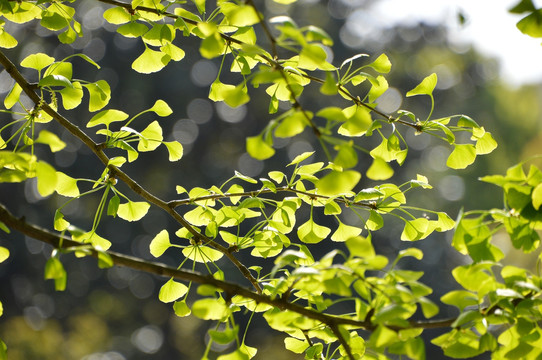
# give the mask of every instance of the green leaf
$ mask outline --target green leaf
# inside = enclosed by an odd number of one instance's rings
[[[370,236],[366,238],[361,236],[356,236],[358,237],[350,238],[346,241],[346,245],[351,255],[354,256],[364,258],[371,258],[375,256],[375,251],[373,245],[372,245]]]
[[[124,24],[117,28],[117,32],[122,35],[129,38],[137,38],[148,32],[149,29],[147,25],[141,23],[135,22],[131,22]]]
[[[89,111],[93,112],[101,109],[108,104],[111,97],[111,90],[109,85],[105,80],[100,80],[95,83],[85,84],[84,85],[89,92],[90,97],[89,104]]]
[[[418,219],[407,221],[405,221],[405,226],[401,235],[401,240],[414,241],[422,239],[429,235],[427,232],[428,231],[429,221],[425,218],[418,218]]]
[[[150,204],[146,202],[135,202],[129,201],[119,205],[117,213],[119,217],[123,219],[131,222],[133,221],[137,221],[144,217],[147,213],[149,208],[150,208]]]
[[[0,263],[4,262],[5,260],[9,258],[10,253],[8,249],[0,246]],[[0,314],[1,316],[1,312]]]
[[[11,109],[19,100],[22,89],[17,82],[14,85],[4,100],[4,105],[7,109]]]
[[[61,95],[63,105],[66,110],[70,110],[75,108],[80,105],[83,97],[83,92],[81,84],[78,82],[73,82],[71,87],[65,87],[59,91]]]
[[[157,258],[161,256],[171,245],[169,238],[169,234],[167,230],[163,229],[165,230],[160,231],[151,241],[150,246],[149,244],[150,252],[153,256]]]
[[[106,125],[107,128],[113,122],[123,121],[128,118],[128,114],[122,111],[113,109],[108,109],[110,110],[105,110],[100,112],[93,116],[87,124],[87,129],[98,125]]]
[[[453,169],[464,169],[475,161],[476,155],[476,149],[474,145],[468,144],[456,144],[452,152],[449,156],[446,163],[447,166]]]
[[[369,66],[371,67],[376,71],[380,73],[389,73],[390,70],[392,65],[388,58],[385,54],[381,54],[374,62],[368,65]]]
[[[334,170],[318,180],[315,184],[318,194],[325,195],[333,195],[348,194],[357,184],[361,178],[361,174],[358,172],[353,170],[349,170],[341,172]]]
[[[181,159],[183,155],[183,148],[182,144],[176,141],[171,141],[173,142],[163,142],[167,149],[169,154],[169,161],[174,162],[172,161],[177,161]]]
[[[161,288],[159,292],[159,300],[165,303],[173,302],[185,295],[188,291],[188,287],[181,283],[175,282],[172,278],[166,282]]]
[[[188,246],[182,250],[183,255],[192,260],[196,262],[204,263],[213,262],[218,260],[224,256],[220,251],[214,249],[207,246],[199,245],[192,245]]]
[[[285,138],[292,137],[299,134],[304,130],[308,123],[308,121],[306,117],[307,113],[305,112],[297,111],[292,114],[288,116],[281,120],[280,124],[276,128],[274,134],[278,137]]]
[[[408,249],[401,250],[398,255],[396,261],[404,257],[413,257],[417,259],[418,260],[422,260],[423,258],[423,253],[420,249],[416,248],[406,248]]]
[[[224,11],[230,25],[239,27],[250,26],[259,23],[260,19],[254,7],[250,5],[241,5],[239,6],[232,7],[231,11]]]
[[[249,155],[258,160],[264,160],[269,158],[274,155],[275,151],[270,145],[265,142],[261,136],[255,136],[251,137],[247,137],[246,141],[246,145],[247,151]]]
[[[147,47],[141,55],[137,58],[136,58],[132,64],[132,69],[140,73],[147,74],[157,72],[164,68],[168,64],[171,59],[171,56],[160,51],[156,51],[151,49]]]
[[[366,173],[367,177],[372,180],[386,180],[393,176],[394,172],[392,168],[387,162],[377,156],[373,161]]]
[[[332,234],[331,239],[332,240],[338,242],[342,242],[346,241],[351,238],[356,237],[361,234],[362,230],[361,228],[353,226],[345,225],[344,223],[340,222],[338,227],[336,231]]]
[[[115,217],[117,216],[118,210],[120,203],[120,199],[118,195],[114,195],[109,201],[108,205],[107,214],[107,215]]]
[[[476,154],[479,155],[487,154],[491,153],[494,149],[496,149],[498,145],[497,143],[489,132],[485,132],[483,136],[482,137],[477,139],[475,147],[476,149]]]
[[[56,152],[62,150],[66,145],[66,143],[61,140],[60,139],[57,135],[46,130],[41,130],[37,139],[35,139],[35,142],[38,143],[49,145],[51,152]]]
[[[37,53],[35,54],[31,54],[21,61],[21,66],[34,69],[40,71],[45,68],[52,64],[55,60],[54,58],[42,53]]]
[[[522,19],[517,23],[517,28],[523,33],[532,37],[538,38],[542,37],[542,9],[538,9]]]
[[[539,183],[534,189],[531,196],[532,196],[532,202],[533,206],[536,210],[540,210],[539,209],[542,204],[542,183]]]
[[[54,229],[58,231],[63,231],[67,229],[70,225],[70,223],[65,220],[64,221],[64,216],[58,209],[55,211],[54,222]]]
[[[140,133],[141,137],[138,144],[137,150],[142,152],[145,151],[152,151],[156,149],[162,142],[163,138],[162,133],[162,129],[158,122],[159,121],[153,121]]]
[[[432,93],[437,83],[437,75],[434,73],[421,80],[423,81],[413,89],[408,92],[407,92],[406,96],[409,97],[417,95],[427,95],[432,96]]]
[[[441,301],[446,304],[458,307],[461,312],[468,306],[474,306],[478,304],[478,297],[473,293],[468,291],[462,290],[454,290],[449,292],[441,297]]]
[[[131,20],[131,16],[129,12],[123,8],[119,7],[112,7],[114,8],[107,9],[103,14],[104,19],[108,21],[111,24],[118,25],[130,22]]]
[[[14,48],[18,45],[18,41],[11,35],[4,30],[4,29],[0,27],[0,47],[5,49],[9,49]],[[1,354],[1,348],[0,351],[0,359],[2,359]]]
[[[45,271],[44,278],[47,280],[52,278],[55,282],[55,291],[64,291],[66,287],[67,275],[65,270],[62,264],[59,259],[55,257],[52,257],[47,260],[45,267]]]
[[[208,298],[197,300],[192,306],[192,313],[197,317],[204,320],[220,320],[229,314],[228,307],[224,302],[213,298]]]
[[[74,87],[69,79],[62,75],[48,75],[43,78],[39,81],[38,86],[43,87],[59,86],[66,87],[70,87],[68,88]]]
[[[286,349],[298,354],[300,354],[304,352],[309,346],[308,342],[290,337],[284,339],[285,347]]]
[[[383,219],[381,215],[377,212],[373,210],[370,210],[370,214],[369,218],[366,222],[367,229],[373,231],[380,229],[383,225]]]
[[[182,301],[176,301],[173,306],[174,311],[177,316],[181,317],[185,317],[191,314],[191,310],[186,303],[186,301],[184,300]]]
[[[349,110],[351,113],[346,122],[339,128],[337,132],[342,135],[352,137],[358,137],[364,135],[370,127],[373,121],[369,112],[369,110],[363,107],[354,105],[354,106],[344,110]],[[350,111],[354,107],[354,112]]]
[[[53,193],[57,186],[57,173],[55,169],[50,165],[43,161],[39,161],[36,166],[37,188],[41,196],[45,197]]]
[[[329,68],[328,64],[326,61],[327,55],[325,51],[321,46],[314,44],[308,44],[303,47],[300,53],[299,58],[298,66],[300,69],[313,70],[319,69],[326,70],[331,70],[334,68]]]
[[[329,228],[317,224],[311,219],[310,219],[298,228],[297,234],[300,240],[305,243],[318,243],[327,237],[331,231]]]
[[[149,110],[155,112],[158,116],[165,117],[170,115],[174,112],[172,110],[166,102],[162,100],[157,100],[155,103]]]

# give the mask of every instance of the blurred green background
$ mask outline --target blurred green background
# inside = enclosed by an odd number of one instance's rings
[[[403,133],[411,146],[405,166],[396,169],[394,182],[399,184],[420,174],[427,176],[434,189],[417,193],[409,199],[413,204],[446,211],[454,219],[460,210],[484,209],[503,206],[498,188],[477,181],[479,176],[503,172],[514,163],[540,152],[542,143],[541,120],[542,86],[536,83],[511,85],[500,77],[499,59],[482,56],[473,45],[451,42],[447,26],[413,21],[403,24],[381,24],[367,21],[367,16],[378,1],[334,0],[328,1],[306,0],[287,6],[268,0],[256,2],[267,16],[287,13],[300,25],[314,24],[325,29],[337,41],[329,51],[335,65],[360,52],[377,56],[386,52],[393,65],[389,78],[390,88],[380,100],[380,108],[387,113],[406,108],[421,117],[428,113],[429,102],[421,98],[405,98],[404,94],[432,71],[439,76],[434,117],[463,113],[470,116],[492,133],[500,145],[492,154],[478,158],[474,166],[462,171],[450,171],[444,164],[451,149],[427,136],[417,136],[408,130]],[[74,61],[74,77],[91,80],[105,79],[109,82],[113,95],[109,106],[133,114],[150,107],[158,99],[164,99],[175,112],[162,123],[167,140],[176,139],[183,144],[186,156],[178,163],[169,163],[165,152],[141,153],[139,161],[122,167],[142,185],[163,199],[175,199],[175,184],[186,187],[218,185],[233,175],[234,170],[257,178],[272,170],[282,170],[282,166],[301,152],[316,150],[318,157],[323,158],[317,141],[308,131],[291,140],[277,140],[279,148],[273,158],[264,162],[250,158],[244,148],[244,139],[259,132],[273,116],[267,115],[267,98],[256,95],[263,89],[252,89],[252,102],[235,109],[207,100],[209,86],[216,76],[220,60],[200,59],[197,39],[178,37],[188,55],[180,63],[172,63],[156,75],[141,75],[131,70],[130,64],[144,49],[139,40],[125,38],[115,32],[115,27],[104,22],[102,15],[107,6],[96,1],[75,1],[86,35],[71,45],[59,44],[55,36],[35,23],[22,27],[8,24],[6,29],[18,39],[21,46],[5,53],[16,63],[31,53],[41,51],[60,59],[76,52],[86,53],[103,67],[99,72],[82,61]],[[8,248],[12,255],[0,268],[0,299],[4,306],[4,314],[0,320],[0,336],[9,347],[9,359],[74,359],[97,360],[150,359],[199,359],[206,346],[205,332],[216,325],[193,318],[177,318],[169,305],[158,302],[157,293],[164,279],[122,268],[98,269],[94,259],[61,258],[69,275],[66,292],[55,292],[53,283],[43,280],[43,268],[52,248],[13,232],[0,235],[0,244]],[[105,219],[98,232],[113,242],[112,249],[150,260],[148,246],[151,238],[163,228],[176,228],[166,214],[152,208],[141,222],[134,224],[118,219]],[[435,234],[418,244],[426,255],[423,262],[404,262],[403,266],[426,272],[422,280],[434,288],[433,301],[456,286],[448,271],[465,261],[449,247],[451,234]],[[22,184],[2,184],[0,199],[12,212],[46,228],[52,228],[54,209],[64,203],[65,198],[54,196],[44,199],[40,197],[33,181]],[[56,128],[68,145],[67,150],[53,155],[45,151],[38,154],[72,177],[98,177],[102,170],[99,162],[64,130]],[[266,327],[264,321],[256,315],[249,329],[247,344],[259,348],[258,359],[303,359],[284,350],[282,337]],[[64,215],[81,228],[89,228],[100,197],[87,198],[65,208]],[[373,238],[378,252],[392,257],[403,246],[399,240],[400,226],[392,221]],[[507,253],[506,262],[529,266],[532,259],[518,256],[504,239],[498,243]],[[66,116],[82,127],[92,114],[67,111]],[[13,82],[3,70],[0,74],[0,95],[5,96]],[[315,88],[314,97],[306,96],[302,100],[308,108],[319,109],[321,100]],[[440,350],[429,345],[427,351],[428,359],[444,359]],[[175,266],[180,253],[168,252],[162,261]],[[470,26],[459,10],[453,15],[459,28]],[[453,310],[444,308],[439,317],[454,316]],[[361,156],[361,171],[371,163]],[[325,253],[332,244],[322,245],[317,253]],[[138,124],[142,127],[153,118],[143,117]],[[215,348],[210,357],[215,359],[223,349]],[[361,186],[374,186],[373,182],[363,178]],[[239,321],[242,329],[248,319],[241,315]],[[506,8],[495,6],[491,11],[506,12]],[[7,122],[11,117],[2,114],[0,121]],[[233,270],[224,261],[224,271]],[[32,72],[22,72],[32,80]]]

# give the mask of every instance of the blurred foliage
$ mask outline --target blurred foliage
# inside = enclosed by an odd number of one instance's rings
[[[124,165],[126,170],[136,175],[141,185],[164,198],[175,197],[175,185],[209,187],[231,176],[232,169],[238,169],[244,174],[257,177],[293,160],[297,154],[319,148],[318,141],[307,130],[294,139],[275,139],[276,157],[264,162],[250,158],[243,144],[245,138],[257,134],[271,119],[266,113],[269,104],[256,94],[263,89],[254,90],[252,101],[235,109],[207,100],[208,90],[220,66],[220,60],[203,60],[196,56],[199,44],[192,38],[182,38],[186,56],[181,63],[171,63],[154,78],[132,74],[131,63],[144,51],[142,43],[119,36],[111,25],[98,21],[106,7],[93,7],[87,2],[74,2],[78,13],[87,15],[81,20],[86,36],[69,45],[58,45],[50,34],[45,34],[36,23],[17,28],[16,36],[22,45],[8,53],[12,58],[21,60],[31,53],[43,51],[62,58],[80,50],[99,62],[112,91],[110,107],[128,109],[132,115],[153,106],[155,99],[164,99],[176,114],[186,115],[162,126],[165,134],[174,134],[167,141],[179,140],[184,146],[183,168],[168,163],[165,148],[157,153],[141,153],[139,162]],[[355,49],[340,42],[334,44],[332,52],[336,59],[344,59],[360,51],[378,55],[383,48],[394,65],[387,79],[392,87],[379,102],[379,108],[387,114],[404,107],[424,118],[430,106],[428,99],[402,97],[430,73],[438,73],[439,81],[434,92],[435,108],[434,118],[452,114],[467,114],[491,131],[499,146],[492,155],[477,159],[476,166],[451,174],[444,165],[451,149],[429,137],[418,137],[413,129],[404,134],[407,139],[414,139],[409,153],[410,161],[402,167],[394,166],[397,178],[403,181],[415,178],[418,173],[425,174],[436,187],[429,193],[420,192],[412,204],[440,209],[454,216],[462,207],[468,210],[483,208],[502,207],[503,199],[476,178],[489,173],[502,173],[519,159],[538,153],[541,145],[541,92],[539,84],[514,89],[499,80],[497,60],[484,58],[468,46],[460,49],[447,42],[446,29],[419,24],[411,27],[400,26],[385,30],[387,36],[377,39],[362,39]],[[19,243],[0,271],[0,276],[5,279],[0,286],[4,312],[0,326],[0,338],[9,343],[10,359],[73,359],[94,353],[108,359],[199,358],[205,349],[204,336],[208,325],[193,317],[181,319],[173,315],[168,307],[151,297],[158,290],[158,281],[149,276],[143,278],[130,272],[90,271],[96,262],[66,261],[65,266],[69,274],[66,294],[51,293],[52,284],[42,284],[42,270],[51,250],[19,235]],[[139,225],[133,226],[117,221],[102,226],[105,238],[113,239],[113,249],[131,251],[137,256],[148,258],[148,244],[153,236],[171,222],[163,213],[151,210]],[[345,7],[347,2],[316,2],[309,5],[295,4],[288,7],[270,2],[266,3],[266,15],[285,10],[301,25],[316,23],[337,40],[344,31],[343,20],[328,16],[332,6]],[[58,199],[43,202],[34,189],[34,184],[24,185],[8,185],[0,200],[13,210],[38,224],[49,227],[51,220],[41,215],[61,205]],[[454,281],[448,273],[460,261],[456,256],[441,250],[444,237],[437,237],[433,243],[420,245],[429,258],[421,267],[428,275],[423,279],[436,289],[433,299],[437,299]],[[40,154],[59,168],[69,169],[71,176],[81,176],[98,163],[84,147],[67,141],[69,152],[59,155]],[[250,344],[256,344],[266,358],[295,358],[290,352],[286,353],[282,341],[256,330],[249,332]],[[90,198],[83,208],[75,203],[65,208],[64,213],[81,228],[89,228],[93,225],[84,211],[98,207],[100,198]],[[375,235],[378,250],[389,257],[401,248],[393,237],[401,231],[398,225],[385,234]],[[138,346],[137,333],[163,340],[158,348]],[[92,65],[80,60],[77,67],[78,77],[91,79],[94,75]],[[34,295],[42,291],[57,305],[48,313]],[[29,204],[24,204],[9,194],[24,194]],[[314,106],[314,97],[306,96],[302,106]],[[77,124],[81,126],[91,119],[82,113]],[[160,260],[173,264],[173,255],[167,254]],[[370,157],[360,153],[360,163],[366,164]],[[441,355],[428,347],[428,358]],[[330,250],[335,244],[328,244],[320,250],[322,254]],[[30,260],[23,253],[28,251],[36,255]],[[362,185],[371,186],[375,184],[363,178]],[[32,36],[35,32],[42,36],[38,42]],[[226,75],[220,78],[225,84],[230,78]],[[226,265],[222,271],[234,270]],[[251,329],[261,328],[252,323]]]

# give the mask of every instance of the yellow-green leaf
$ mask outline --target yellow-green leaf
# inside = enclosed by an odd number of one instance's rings
[[[202,263],[213,262],[219,260],[224,255],[219,251],[214,249],[207,246],[199,245],[191,245],[183,249],[182,252],[186,257],[194,261]]]
[[[361,174],[358,172],[353,170],[349,170],[342,172],[334,170],[320,179],[314,184],[316,188],[318,193],[324,195],[338,195],[348,193],[355,187],[361,178]]]
[[[386,180],[393,176],[394,171],[390,165],[385,161],[379,157],[375,157],[373,161],[366,173],[367,177],[373,180]]]
[[[122,111],[113,109],[108,109],[110,110],[105,110],[100,112],[93,116],[87,124],[87,129],[98,125],[104,124],[107,128],[113,122],[123,121],[128,118],[128,114]]]
[[[38,53],[34,54],[31,54],[21,61],[21,66],[34,69],[40,71],[46,67],[52,64],[55,60],[54,58],[47,55],[43,53]]]
[[[459,144],[454,146],[454,150],[452,152],[449,156],[446,163],[447,166],[453,169],[464,169],[475,161],[476,155],[476,149],[474,145],[468,144]]]
[[[165,142],[163,143],[166,147],[168,151],[169,155],[169,161],[177,161],[181,159],[183,155],[183,148],[182,144],[176,141],[171,141],[173,142]]]
[[[169,234],[167,230],[163,229],[165,230],[160,231],[151,241],[150,246],[149,244],[150,252],[153,256],[157,258],[161,256],[171,245],[169,238]]]
[[[37,188],[41,196],[47,196],[53,193],[57,185],[57,174],[55,169],[50,165],[43,161],[39,161],[36,166]]]
[[[188,290],[188,287],[181,283],[175,282],[172,278],[166,282],[161,288],[159,292],[159,300],[165,303],[167,303],[175,301],[186,294]]]
[[[327,237],[331,231],[329,228],[316,224],[312,219],[310,219],[298,228],[297,234],[300,240],[305,243],[318,243]]]
[[[156,51],[149,48],[145,48],[144,52],[137,58],[136,58],[132,64],[132,69],[140,73],[147,74],[157,72],[164,68],[168,64],[171,59],[171,56],[160,51]]]
[[[165,117],[170,115],[174,112],[172,110],[166,102],[162,100],[157,100],[155,103],[149,110],[155,112],[158,116]]]
[[[539,183],[534,189],[532,193],[532,202],[533,206],[536,210],[540,210],[539,209],[542,204],[542,183]]]
[[[338,242],[343,242],[348,240],[351,238],[356,237],[361,234],[362,230],[361,228],[344,224],[344,223],[340,222],[338,227],[336,231],[332,234],[331,239],[332,240]]]
[[[62,150],[66,145],[66,143],[61,140],[60,139],[57,135],[46,130],[42,130],[39,135],[35,142],[45,144],[49,146],[52,152],[56,152]]]
[[[133,221],[137,221],[144,217],[147,213],[150,206],[147,202],[135,202],[129,201],[126,203],[120,204],[118,210],[117,215],[123,219],[131,222]]]
[[[77,184],[77,180],[61,172],[56,172],[57,177],[57,181],[55,190],[56,190],[58,194],[69,197],[77,197],[80,193]]]
[[[159,121],[154,121],[150,124],[140,133],[141,137],[138,144],[137,151],[152,151],[156,149],[161,143],[163,139],[162,133],[162,129],[158,122]]]
[[[246,141],[246,145],[247,151],[253,158],[260,160],[264,160],[273,156],[275,151],[272,147],[263,140],[261,136],[254,136],[252,137],[247,137]]]
[[[406,96],[408,97],[418,95],[428,95],[432,96],[432,93],[437,83],[437,77],[436,73],[433,73],[422,80],[422,82],[413,89],[408,92],[407,92]]]
[[[4,262],[7,258],[9,258],[10,253],[8,249],[0,246],[0,263]],[[1,312],[0,314],[1,316]]]

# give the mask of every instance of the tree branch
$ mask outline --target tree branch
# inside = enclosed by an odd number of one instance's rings
[[[5,68],[8,73],[19,85],[25,93],[34,103],[36,107],[43,110],[88,147],[110,171],[110,176],[121,180],[133,191],[149,202],[162,209],[172,216],[178,223],[190,231],[194,236],[198,240],[213,247],[225,255],[251,283],[260,293],[262,290],[258,282],[252,275],[246,266],[243,265],[228,249],[202,234],[197,230],[169,205],[166,201],[162,200],[143,188],[132,178],[117,167],[109,164],[109,159],[98,144],[91,139],[88,135],[75,125],[52,108],[36,94],[32,85],[28,83],[12,62],[0,50],[0,64]]]

